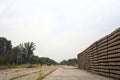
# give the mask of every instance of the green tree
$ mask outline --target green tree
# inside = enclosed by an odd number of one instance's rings
[[[39,63],[42,64],[49,64],[47,65],[55,64],[59,64],[57,62],[49,58],[45,57],[41,57],[40,59],[39,57]]]
[[[6,39],[7,38],[1,37],[0,38],[0,53],[1,53],[5,52],[4,53],[9,51],[13,48],[12,47],[11,41]]]
[[[11,41],[6,39],[7,38],[1,37],[0,38],[0,64],[6,64],[7,62],[11,62],[12,60],[11,58],[11,61],[9,55],[12,55],[10,54],[12,47]]]
[[[67,64],[68,65],[76,65],[77,63],[77,59],[75,58],[71,58],[73,59],[68,59]]]
[[[67,64],[67,60],[64,60],[59,63],[62,65],[66,65]]]
[[[31,42],[28,42],[24,43],[24,46],[27,51],[28,55],[28,59],[29,58],[34,55],[33,51],[37,48],[34,47],[36,46],[35,43]]]
[[[20,44],[17,46],[13,48],[13,52],[16,53],[16,63],[19,64],[30,63],[30,59],[32,60],[34,60],[30,58],[32,58],[32,56],[34,56],[33,50],[34,52],[35,48],[35,44],[32,42],[27,42],[23,44]]]
[[[39,64],[39,57],[37,56],[32,56],[30,59],[30,63],[33,64]]]
[[[16,64],[20,64],[27,63],[27,59],[28,59],[27,55],[28,55],[27,51],[23,44],[21,44],[17,46],[12,49],[12,52],[16,54]]]
[[[77,63],[77,59],[75,58],[71,58],[73,59],[64,60],[60,62],[60,64],[65,65],[76,65]]]

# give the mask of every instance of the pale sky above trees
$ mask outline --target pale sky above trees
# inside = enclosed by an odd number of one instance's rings
[[[91,44],[95,41],[103,37],[111,32],[117,28],[120,27],[120,0],[0,0],[0,35],[1,37],[5,37],[10,40],[12,41],[13,46],[15,46],[20,43],[29,42],[33,42],[37,45],[36,46],[35,54],[41,57],[46,56],[44,57],[49,57],[57,61],[62,61],[63,59],[67,59],[71,58],[76,57],[78,53],[82,52],[85,49]]]

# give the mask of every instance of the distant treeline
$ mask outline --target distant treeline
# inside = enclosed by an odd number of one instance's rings
[[[0,38],[0,65],[13,64],[18,64],[16,65],[29,63],[32,64],[50,64],[48,65],[53,64],[57,64],[57,62],[51,59],[45,57],[41,57],[41,58],[37,56],[35,56],[33,52],[36,48],[35,45],[36,44],[32,42],[28,42],[17,45],[19,46],[12,47],[12,45],[11,41],[6,39],[7,38],[1,37]]]
[[[49,58],[45,57],[43,57],[33,56],[30,61],[31,64],[45,64],[49,65],[53,64],[54,65],[59,64],[57,62]]]
[[[71,58],[73,59],[64,60],[59,63],[62,65],[74,65],[72,66],[77,65],[77,59],[75,58]]]

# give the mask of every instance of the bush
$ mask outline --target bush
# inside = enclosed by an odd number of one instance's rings
[[[6,66],[8,68],[12,68],[12,65],[9,63],[7,63]]]
[[[34,67],[31,63],[30,66],[29,64],[27,68],[33,68]]]

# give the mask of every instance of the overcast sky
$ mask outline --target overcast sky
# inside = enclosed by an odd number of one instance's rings
[[[49,57],[59,62],[60,61],[64,59],[67,59],[72,58],[77,56],[77,54],[83,51],[95,41],[98,40],[111,32],[117,28],[120,27],[120,0],[0,0],[0,36],[2,37],[6,37],[7,39],[12,41],[13,46],[15,46],[21,43],[28,42],[34,42],[36,45],[36,50],[33,52],[37,55],[41,57],[46,56],[44,57]]]

